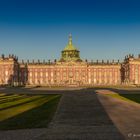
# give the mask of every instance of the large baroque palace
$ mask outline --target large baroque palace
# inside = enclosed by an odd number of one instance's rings
[[[0,58],[0,85],[5,85],[20,86],[27,85],[36,86],[34,85],[41,86],[85,86],[108,85],[119,85],[123,84],[130,85],[140,85],[140,55],[136,58],[132,55],[130,55],[126,56],[123,62],[107,61],[108,62],[100,61],[92,61],[90,62],[86,60],[83,61],[80,57],[80,51],[73,45],[72,41],[72,37],[70,34],[68,43],[66,47],[62,50],[61,54],[61,58],[58,60],[54,60],[53,62],[49,61],[46,62],[45,60],[42,62],[38,60],[36,63],[34,60],[31,63],[28,59],[27,62],[21,61],[23,62],[19,62],[17,57],[13,55],[10,55],[6,58],[3,54]]]

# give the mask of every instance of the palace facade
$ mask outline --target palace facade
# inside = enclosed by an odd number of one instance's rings
[[[38,86],[85,86],[108,85],[119,85],[123,84],[130,85],[140,85],[140,54],[136,59],[133,55],[129,55],[125,57],[124,62],[107,61],[108,62],[102,61],[92,61],[90,62],[86,60],[83,61],[80,57],[80,51],[73,45],[72,41],[72,37],[70,34],[68,43],[66,47],[62,50],[61,54],[61,58],[58,60],[54,60],[54,62],[48,61],[46,63],[45,59],[42,63],[39,59],[36,63],[34,60],[31,62],[28,60],[27,62],[21,61],[23,62],[19,62],[17,57],[13,55],[10,55],[6,58],[3,54],[0,58],[0,85],[4,85],[21,86],[25,85]]]

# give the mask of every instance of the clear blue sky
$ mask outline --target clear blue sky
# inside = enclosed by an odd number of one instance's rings
[[[71,33],[73,37],[73,42],[76,47],[81,51],[81,57],[84,59],[94,60],[99,59],[99,60],[104,59],[123,59],[126,54],[132,53],[136,55],[140,53],[140,0],[68,0],[4,0],[0,0],[0,53],[8,54],[13,53],[21,59],[59,59],[61,51],[67,43],[69,33]]]

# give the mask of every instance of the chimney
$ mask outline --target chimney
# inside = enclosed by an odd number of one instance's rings
[[[40,65],[40,60],[38,58],[38,62]]]
[[[104,60],[102,60],[102,63],[104,63]]]
[[[118,58],[118,63],[120,63],[120,62]]]
[[[22,64],[24,64],[24,60],[22,58]]]
[[[107,60],[107,64],[109,64],[109,60]]]
[[[98,58],[96,62],[98,65]]]
[[[34,63],[34,58],[32,61],[33,65]]]

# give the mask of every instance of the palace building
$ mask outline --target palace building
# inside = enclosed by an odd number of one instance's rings
[[[80,51],[73,45],[72,41],[72,37],[70,34],[68,43],[66,47],[62,50],[61,54],[61,58],[58,60],[54,60],[53,62],[49,61],[46,62],[45,59],[42,63],[39,59],[36,63],[34,60],[32,62],[28,60],[27,62],[21,61],[23,62],[19,62],[17,57],[13,55],[10,55],[6,58],[3,54],[0,58],[0,85],[25,86],[23,85],[40,86],[85,86],[108,85],[119,85],[123,84],[130,85],[140,85],[140,54],[136,59],[133,55],[129,55],[125,57],[124,62],[107,61],[108,62],[102,61],[92,61],[90,62],[86,60],[82,60],[80,57]]]

